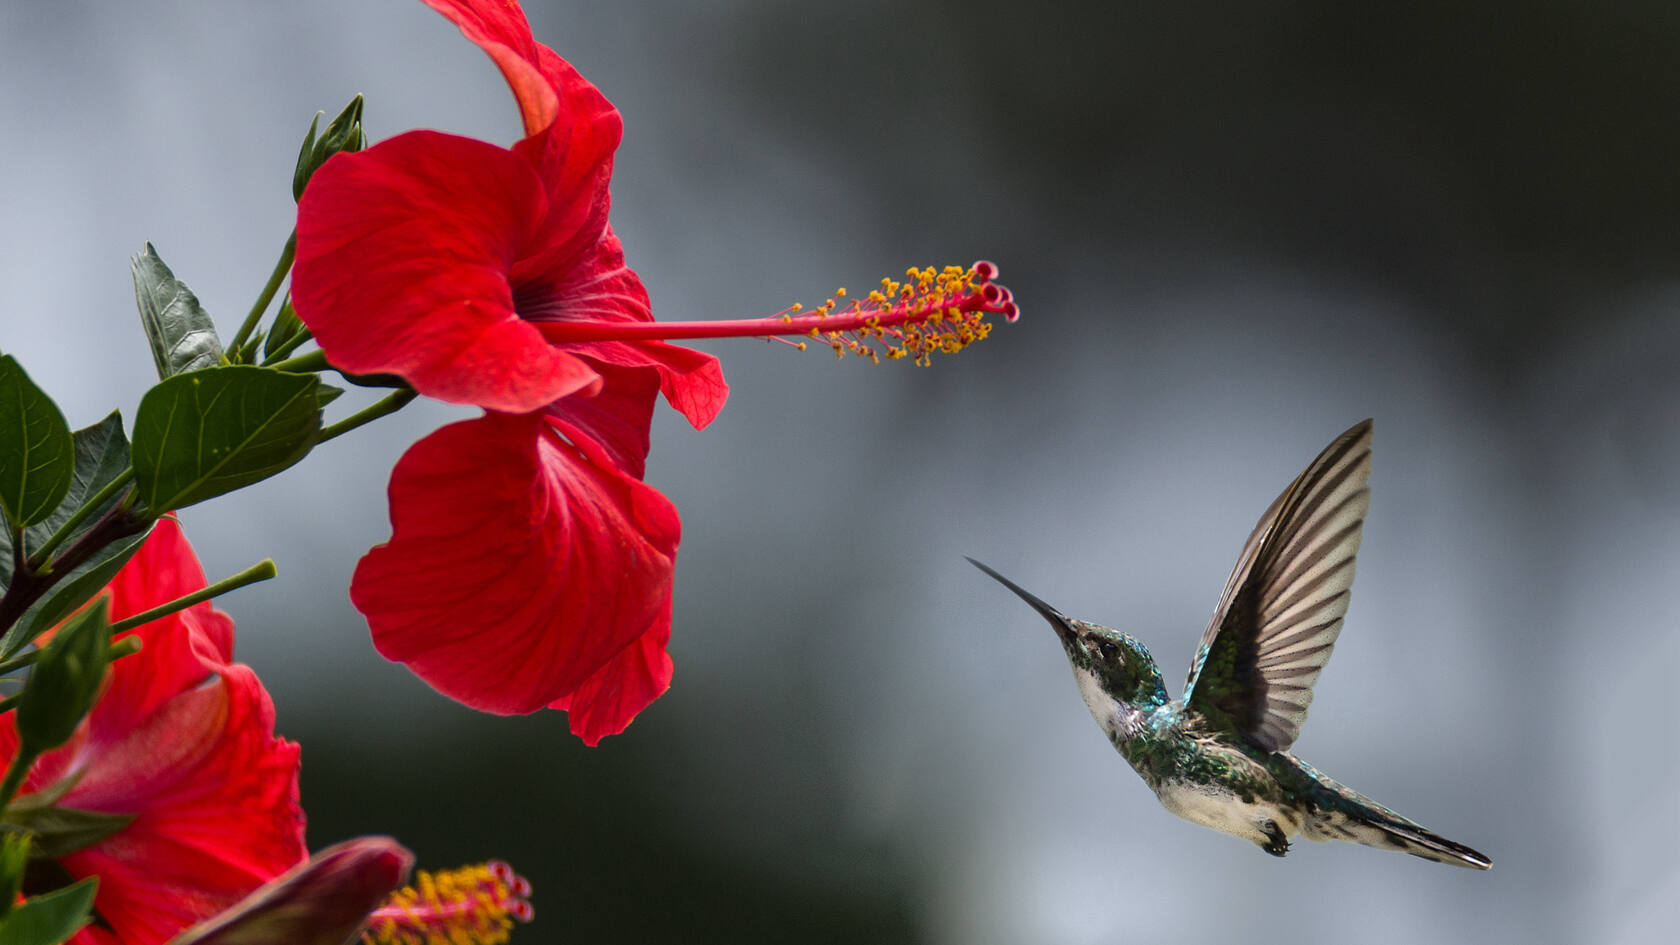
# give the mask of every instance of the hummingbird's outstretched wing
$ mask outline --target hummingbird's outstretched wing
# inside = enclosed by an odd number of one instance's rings
[[[1200,645],[1187,682],[1185,702],[1217,723],[1223,722],[1270,751],[1284,751],[1293,743],[1307,714],[1314,683],[1328,659],[1347,610],[1364,519],[1368,509],[1372,422],[1367,419],[1336,438],[1273,502],[1247,540]]]

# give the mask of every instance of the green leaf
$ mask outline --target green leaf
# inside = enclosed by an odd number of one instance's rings
[[[9,355],[0,357],[0,504],[12,528],[22,528],[46,518],[58,505],[70,487],[73,474],[73,447],[67,423],[55,403],[33,383],[16,360]]]
[[[120,413],[115,411],[99,423],[73,433],[74,467],[70,488],[58,506],[49,516],[29,530],[28,548],[39,548],[88,501],[126,470],[130,464],[130,448],[123,431]],[[121,497],[120,493],[112,496],[82,520],[60,547],[66,547],[85,534]]]
[[[31,856],[37,859],[56,859],[92,845],[122,829],[135,819],[135,814],[117,814],[62,808],[40,802],[41,796],[32,794],[15,799],[4,813],[3,822],[6,827],[26,831],[35,838]]]
[[[27,531],[27,549],[39,548],[87,501],[125,470],[130,464],[129,445],[123,433],[120,413],[114,412],[101,422],[73,433],[74,467],[70,488],[55,510],[50,515]],[[68,547],[85,534],[121,498],[118,493],[87,515],[60,548]],[[10,586],[14,559],[10,533],[0,529],[0,591]]]
[[[142,399],[136,415],[133,442],[133,462],[141,495],[154,515],[188,506],[270,477],[296,463],[311,449],[319,435],[321,414],[317,379],[312,375],[291,374],[253,366],[223,366],[170,377],[152,388]]]
[[[0,639],[0,659],[9,658],[29,642],[92,599],[142,546],[149,535],[154,523],[148,522],[135,533],[107,545],[64,577],[44,596],[29,608],[19,620]]]
[[[32,529],[43,541],[63,525],[80,506],[121,474],[130,465],[130,448],[123,430],[121,412],[114,411],[102,421],[73,433],[74,468],[70,487],[59,505],[51,514]],[[95,511],[94,517],[118,500],[114,495],[110,502]]]
[[[0,925],[0,945],[56,945],[65,941],[88,923],[98,882],[97,876],[91,876],[68,887],[35,897],[15,908]]]
[[[318,383],[317,390],[317,402],[319,406],[323,408],[335,400],[344,393],[344,389],[323,383]]]
[[[160,380],[182,373],[223,363],[223,350],[210,317],[187,286],[175,277],[148,241],[142,253],[134,258],[131,266],[137,302],[143,326],[149,340]]]

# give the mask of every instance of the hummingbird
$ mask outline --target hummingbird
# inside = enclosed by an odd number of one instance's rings
[[[1159,670],[1144,645],[1130,635],[1064,614],[976,559],[966,559],[1016,594],[1049,622],[1063,645],[1084,703],[1109,739],[1173,815],[1253,842],[1269,854],[1282,858],[1298,833],[1314,841],[1345,840],[1481,871],[1492,867],[1485,855],[1434,833],[1325,776],[1289,752],[1306,717],[1313,686],[1330,655],[1346,615],[1369,498],[1372,423],[1368,418],[1334,439],[1270,505],[1244,545],[1194,657],[1182,699],[1169,701]]]

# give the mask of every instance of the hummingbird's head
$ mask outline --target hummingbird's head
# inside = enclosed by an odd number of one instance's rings
[[[1147,684],[1159,678],[1153,659],[1141,642],[1127,634],[1081,620],[1065,618],[1070,631],[1058,630],[1068,657],[1075,670],[1089,672],[1106,691],[1125,701],[1135,701],[1140,687],[1148,688]]]
[[[1164,684],[1152,658],[1141,642],[1124,633],[1086,621],[1070,618],[984,564],[969,557],[970,562],[1011,590],[1048,621],[1062,643],[1085,698],[1095,715],[1099,713],[1099,705],[1092,700],[1104,694],[1113,701],[1135,707],[1165,705]]]

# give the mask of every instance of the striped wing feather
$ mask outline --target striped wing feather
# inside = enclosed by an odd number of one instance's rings
[[[1368,419],[1337,437],[1274,501],[1247,540],[1202,640],[1187,685],[1185,701],[1216,723],[1226,724],[1270,751],[1283,751],[1293,743],[1306,717],[1314,683],[1330,655],[1348,606],[1364,519],[1369,506],[1372,424]]]

